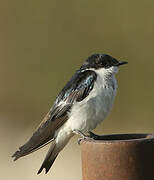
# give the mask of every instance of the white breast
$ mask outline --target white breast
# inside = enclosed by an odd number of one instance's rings
[[[110,111],[116,94],[117,84],[114,75],[108,78],[109,79],[104,78],[104,73],[102,70],[99,70],[95,71],[97,74],[97,79],[92,90],[88,96],[82,101],[81,102],[77,102],[74,104],[72,109],[69,115],[68,123],[69,127],[73,130],[75,129],[80,131],[85,132],[92,130],[101,122],[102,122]]]

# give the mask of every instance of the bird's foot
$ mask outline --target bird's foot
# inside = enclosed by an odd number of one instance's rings
[[[81,141],[84,140],[92,140],[94,139],[89,137],[89,136],[85,136],[78,139],[78,145],[80,145]]]
[[[79,146],[81,142],[83,140],[93,140],[94,138],[92,136],[93,133],[89,133],[89,135],[85,135],[85,134],[78,130],[76,130],[72,131],[76,134],[81,136],[82,137],[78,139],[78,142]]]

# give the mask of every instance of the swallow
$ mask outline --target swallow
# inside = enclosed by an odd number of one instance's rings
[[[51,144],[43,163],[38,172],[39,175],[44,168],[46,173],[47,173],[53,164],[56,158],[60,152],[66,145],[72,137],[76,134],[80,135],[82,138],[79,140],[89,138],[96,137],[91,131],[99,124],[104,120],[109,113],[112,107],[116,93],[117,89],[117,82],[115,76],[120,66],[128,63],[125,61],[120,61],[107,54],[94,54],[89,57],[86,60],[81,66],[74,74],[70,80],[59,93],[53,105],[41,123],[35,131],[30,139],[14,153],[12,157],[16,160],[37,150],[41,148],[50,143]],[[90,132],[90,137],[86,134]]]

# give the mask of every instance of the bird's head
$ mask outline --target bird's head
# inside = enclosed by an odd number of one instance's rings
[[[88,57],[88,58],[83,64],[81,67],[81,69],[86,70],[86,69],[103,70],[105,74],[111,74],[109,75],[116,73],[118,70],[119,66],[126,64],[128,63],[125,61],[120,61],[114,58],[113,57],[106,54],[93,54],[92,56]]]

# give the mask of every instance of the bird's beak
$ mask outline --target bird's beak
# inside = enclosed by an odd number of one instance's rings
[[[128,64],[128,62],[124,61],[118,61],[120,62],[116,65],[118,66],[125,65],[123,64]]]

